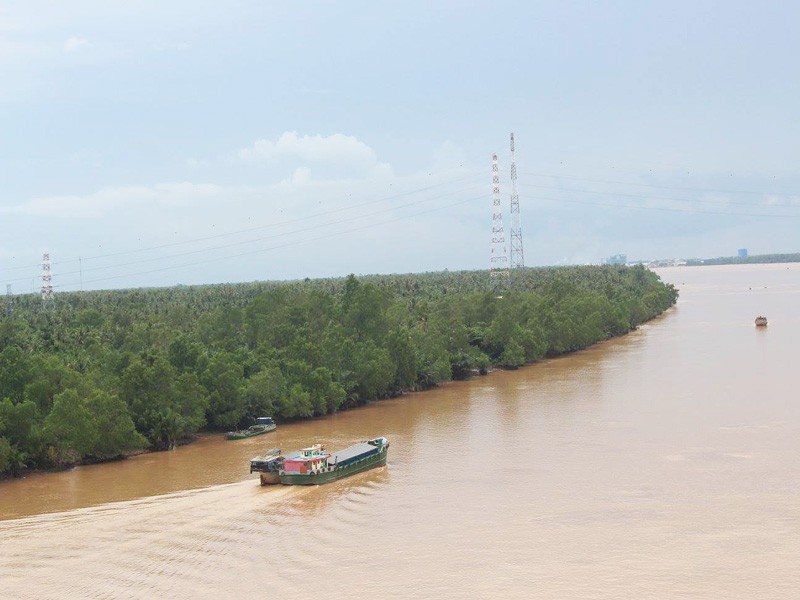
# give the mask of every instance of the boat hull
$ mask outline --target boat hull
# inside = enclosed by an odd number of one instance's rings
[[[284,485],[318,485],[326,483],[356,474],[367,470],[385,465],[388,453],[388,443],[377,453],[356,461],[345,466],[333,466],[316,473],[291,473],[281,472],[279,476],[280,483]]]
[[[277,472],[269,472],[271,473],[260,472],[260,482],[262,486],[272,485],[276,485],[281,483],[279,475]]]
[[[275,430],[277,425],[272,425],[261,430],[253,431],[242,430],[242,431],[229,432],[225,435],[227,440],[237,440],[244,439],[257,436],[262,435]]]

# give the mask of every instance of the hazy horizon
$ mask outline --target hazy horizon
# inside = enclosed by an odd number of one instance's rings
[[[327,3],[304,6],[246,1],[113,4],[90,0],[65,4],[10,2],[0,7],[0,224],[0,284],[10,284],[14,293],[39,290],[42,252],[51,253],[54,291],[272,281],[374,274],[488,269],[492,221],[490,156],[499,154],[506,240],[509,232],[509,132],[515,133],[525,265],[532,266],[597,263],[616,253],[637,260],[734,256],[743,247],[752,255],[793,252],[800,210],[800,180],[794,164],[800,126],[794,116],[800,89],[791,74],[800,43],[793,30],[800,8],[788,4],[754,8],[746,2],[621,2],[609,7],[581,2],[493,3],[487,19],[486,5],[475,2]]]

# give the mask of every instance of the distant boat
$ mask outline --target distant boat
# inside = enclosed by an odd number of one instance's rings
[[[755,326],[760,327],[766,327],[767,325],[767,318],[764,316],[758,316],[755,320]]]
[[[259,417],[256,424],[249,427],[247,429],[227,432],[226,437],[229,440],[236,440],[248,438],[267,433],[276,429],[276,425],[272,417]]]

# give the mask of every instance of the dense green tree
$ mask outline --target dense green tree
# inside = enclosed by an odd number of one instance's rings
[[[36,295],[14,296],[14,317],[0,320],[0,475],[23,470],[119,456],[143,446],[163,450],[192,437],[202,427],[217,429],[250,424],[259,416],[294,419],[323,415],[413,389],[424,389],[452,378],[465,378],[497,366],[509,368],[579,349],[631,330],[676,303],[677,291],[643,267],[602,266],[516,269],[513,289],[491,290],[488,272],[467,271],[357,277],[292,282],[60,293],[56,305],[45,311]]]
[[[22,450],[16,445],[12,445],[7,438],[0,436],[0,473],[10,473],[15,476],[19,476],[23,469],[27,466],[28,458],[27,453]]]
[[[392,387],[397,390],[412,389],[416,383],[417,371],[417,358],[414,349],[409,331],[405,328],[396,327],[388,336],[386,345],[390,358],[395,368],[395,376]]]
[[[395,367],[387,350],[377,346],[372,340],[355,344],[350,363],[350,370],[353,374],[355,382],[354,390],[360,403],[372,399],[386,397],[391,389],[395,378]]]
[[[42,418],[34,402],[27,401],[15,404],[7,397],[0,402],[0,436],[7,438],[10,443],[28,456],[37,456],[42,451],[41,426]]]
[[[0,437],[0,473],[12,472],[11,471],[12,458],[14,451],[9,441],[4,437]]]
[[[31,333],[25,322],[19,319],[4,318],[0,320],[0,352],[13,345],[19,346],[23,346]]]
[[[92,415],[97,435],[87,454],[100,459],[119,457],[133,450],[144,448],[147,444],[147,440],[137,432],[124,401],[115,395],[101,391],[97,391],[85,401],[88,412]]]
[[[280,400],[284,393],[285,385],[285,379],[280,369],[276,366],[267,366],[252,376],[248,381],[244,392],[245,404],[245,420],[252,421],[261,416],[271,416],[275,415]]]
[[[499,359],[500,366],[513,369],[523,365],[525,361],[524,349],[517,339],[512,337],[506,345]]]
[[[13,345],[9,345],[0,352],[0,395],[7,397],[16,402],[22,401],[24,394],[24,388],[32,380],[35,375],[31,370],[30,355],[17,346]]]
[[[79,384],[80,374],[64,365],[60,358],[54,355],[46,356],[37,355],[31,358],[31,370],[36,373],[36,379],[25,385],[23,395],[24,399],[34,402],[41,414],[47,414],[51,408],[56,395],[68,388],[76,388]]]
[[[412,337],[416,350],[417,378],[418,386],[422,389],[437,385],[442,382],[450,380],[451,372],[450,357],[445,342],[431,330],[420,328],[414,332]]]
[[[207,345],[214,346],[228,350],[233,350],[239,342],[244,326],[244,313],[237,307],[220,307],[200,317],[198,324],[198,332],[200,340]]]
[[[210,405],[209,391],[202,385],[194,372],[187,372],[180,375],[174,382],[172,388],[173,401],[170,406],[178,416],[180,426],[178,439],[189,437],[196,432],[206,424],[206,414]]]
[[[383,291],[371,284],[365,284],[353,285],[349,277],[343,301],[343,323],[349,332],[359,340],[370,340],[374,342],[380,342],[388,332],[388,322],[385,315],[389,305],[388,295]]]
[[[173,381],[177,378],[175,370],[162,354],[154,357],[136,358],[125,369],[122,375],[120,385],[120,396],[126,403],[138,431],[143,434],[154,447],[159,448],[169,445],[169,441],[163,437],[162,421],[163,417],[162,409],[172,406]]]
[[[180,334],[169,346],[168,353],[169,362],[180,372],[182,372],[196,368],[199,359],[203,352],[203,349],[200,343],[194,341],[184,334]]]
[[[313,413],[313,408],[309,392],[303,389],[302,385],[298,384],[294,384],[289,389],[287,393],[278,400],[278,410],[280,417],[288,419],[303,417],[310,417]]]
[[[242,366],[236,363],[229,353],[219,352],[212,357],[201,378],[203,384],[209,392],[209,415],[208,422],[214,426],[224,428],[235,427],[241,420],[244,415],[245,409],[243,390],[244,383]]]
[[[90,454],[98,439],[99,433],[93,413],[87,407],[74,389],[69,389],[55,396],[52,410],[44,420],[44,437],[52,444],[59,447],[69,462],[73,462],[82,456]]]

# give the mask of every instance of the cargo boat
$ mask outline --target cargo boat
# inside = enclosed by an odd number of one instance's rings
[[[288,485],[318,485],[342,478],[386,464],[389,442],[386,437],[379,437],[360,442],[344,449],[332,452],[326,452],[324,448],[317,445],[304,449],[297,453],[284,457],[282,467],[279,471],[278,477],[281,484]]]
[[[767,326],[767,318],[763,316],[758,316],[755,320],[755,325],[758,327],[763,327]]]
[[[259,417],[256,424],[251,426],[247,429],[227,432],[226,437],[229,440],[236,440],[248,438],[267,433],[276,429],[276,424],[272,418],[273,417]]]
[[[260,476],[260,481],[262,486],[267,485],[280,484],[279,473],[283,467],[286,456],[281,454],[281,448],[273,448],[268,450],[261,456],[253,457],[250,462],[250,473],[258,472]],[[302,451],[296,451],[290,456],[300,456],[302,452],[307,451],[313,453],[324,452],[324,447],[318,444]]]

